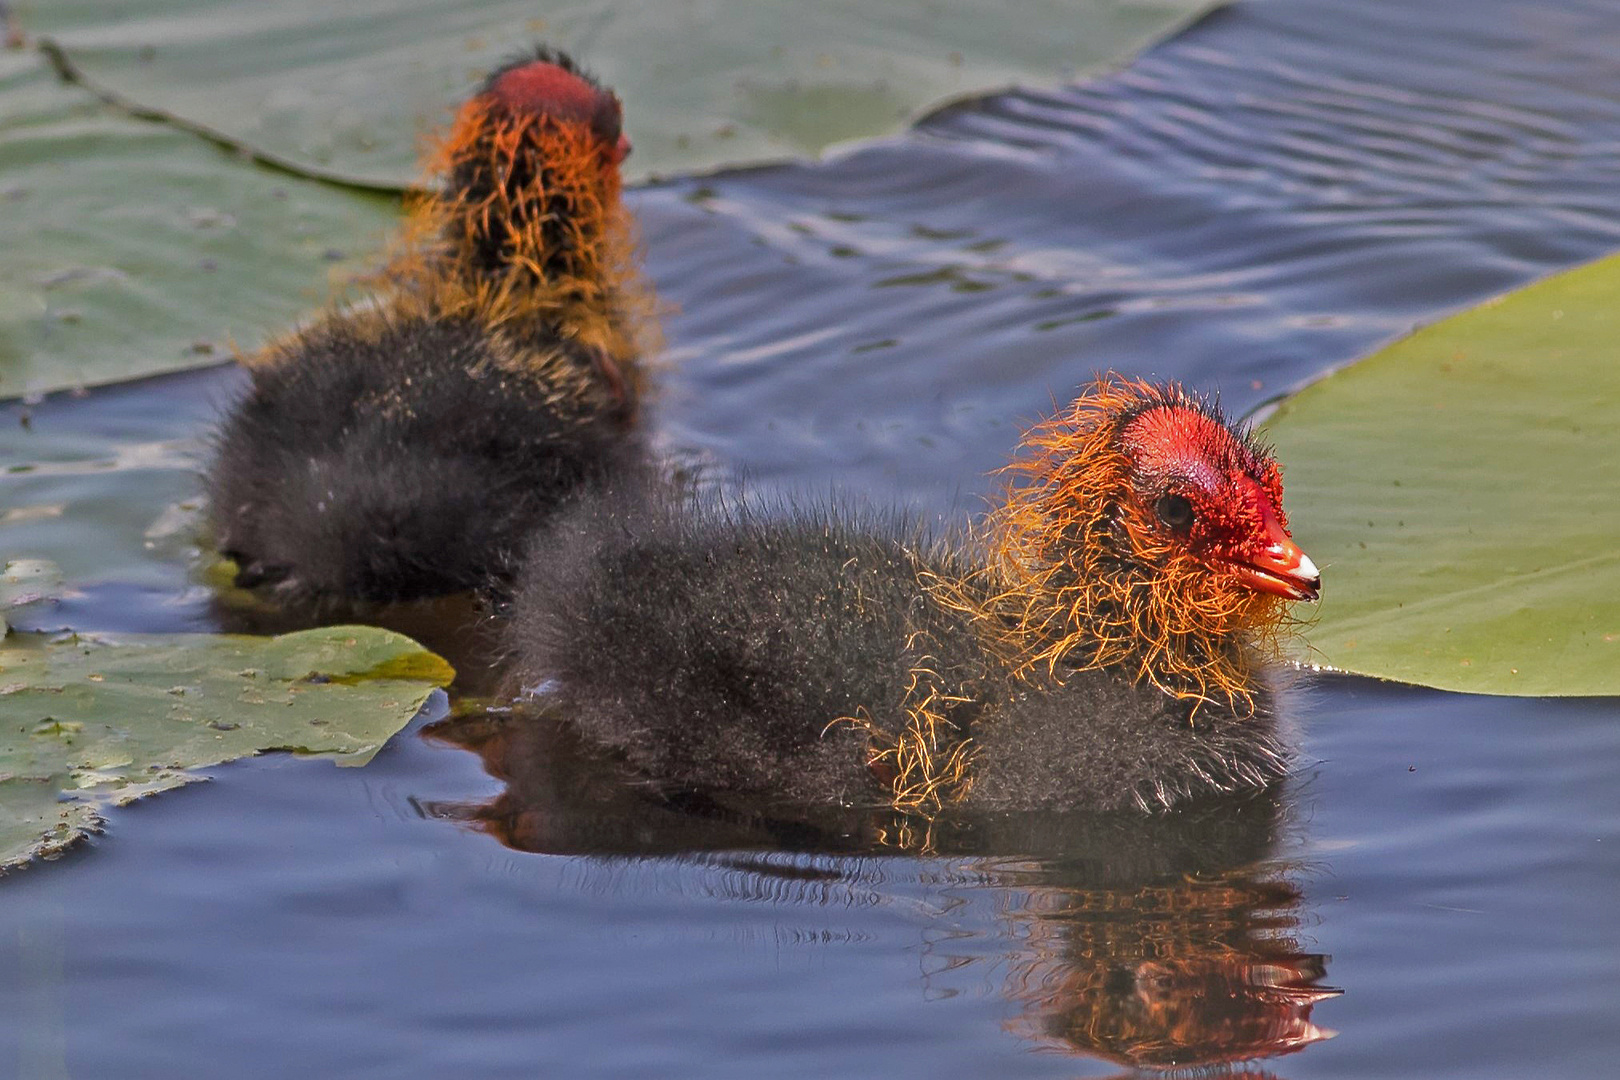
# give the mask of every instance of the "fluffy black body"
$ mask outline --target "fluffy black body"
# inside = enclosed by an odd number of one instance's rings
[[[868,765],[870,730],[839,718],[855,717],[888,734],[901,730],[919,677],[953,699],[939,709],[976,749],[965,805],[985,809],[1164,807],[1196,795],[1263,786],[1286,772],[1286,752],[1276,730],[1271,692],[1258,694],[1254,711],[1190,705],[1101,669],[1068,672],[1059,680],[1018,680],[987,647],[968,616],[939,604],[923,582],[928,574],[960,580],[970,559],[904,521],[819,507],[768,514],[746,505],[700,505],[663,495],[631,499],[619,496],[577,503],[538,539],[514,605],[509,641],[517,683],[540,692],[592,742],[613,749],[648,776],[677,789],[755,792],[787,801],[865,805],[887,802],[891,791]]]
[[[221,425],[208,484],[218,548],[239,565],[238,585],[265,588],[284,606],[323,609],[353,603],[387,603],[482,588],[512,571],[526,535],[570,496],[641,468],[641,441],[626,431],[623,413],[583,408],[554,393],[549,381],[511,370],[515,349],[472,320],[379,316],[329,319],[283,343],[274,362],[251,367],[252,387]],[[522,342],[525,358],[545,357],[555,370],[589,369],[594,357],[562,340],[544,334]]]

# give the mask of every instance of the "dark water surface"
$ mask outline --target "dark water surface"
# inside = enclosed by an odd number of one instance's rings
[[[213,770],[216,781],[118,811],[104,839],[0,882],[0,1076],[75,1077],[1113,1076],[1134,1066],[1201,1065],[1290,1077],[1593,1077],[1614,1072],[1620,949],[1620,702],[1481,698],[1314,676],[1299,694],[1305,746],[1299,777],[1275,795],[1153,819],[1038,814],[922,824],[878,817],[778,820],[722,804],[651,804],[545,724],[498,714],[445,723],[443,701],[363,771],[274,757]],[[761,483],[844,488],[955,517],[974,505],[1027,419],[1098,368],[1192,379],[1242,410],[1456,307],[1620,245],[1620,3],[1267,0],[1234,5],[1106,79],[998,97],[938,114],[914,133],[813,164],[670,182],[633,193],[657,286],[676,305],[655,425],[666,447],[739,467]],[[23,626],[167,631],[239,625],[199,581],[190,505],[211,405],[238,377],[218,369],[68,397],[0,408],[1,481],[0,548],[61,561],[76,592]]]

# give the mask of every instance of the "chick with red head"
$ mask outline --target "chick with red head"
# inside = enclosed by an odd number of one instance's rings
[[[1290,751],[1276,715],[1278,646],[1290,602],[1317,596],[1318,572],[1288,534],[1277,463],[1251,436],[1183,389],[1109,377],[1026,435],[1002,502],[966,535],[939,539],[905,517],[834,505],[772,507],[745,498],[728,502],[653,489],[584,500],[541,535],[515,604],[509,639],[518,687],[536,687],[589,739],[622,755],[656,782],[685,790],[740,791],[787,802],[893,805],[900,809],[1162,808],[1199,795],[1268,786],[1287,772]]]

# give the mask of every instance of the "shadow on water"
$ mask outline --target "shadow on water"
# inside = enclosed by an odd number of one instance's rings
[[[883,859],[922,855],[995,894],[1008,948],[1001,991],[1016,1009],[1007,1030],[1047,1049],[1137,1068],[1206,1068],[1289,1054],[1335,1034],[1310,1022],[1314,1005],[1341,992],[1324,984],[1329,957],[1306,950],[1301,929],[1307,918],[1299,880],[1306,870],[1277,858],[1280,834],[1289,826],[1285,791],[1215,800],[1167,815],[1054,813],[905,815],[890,810],[770,807],[753,801],[658,791],[580,743],[565,724],[538,711],[474,709],[424,728],[425,737],[474,752],[505,789],[488,802],[424,802],[427,815],[462,823],[520,852],[605,858],[665,858],[728,871],[741,890],[799,904],[826,903],[866,881],[881,881]],[[952,965],[947,954],[935,981],[946,982]]]

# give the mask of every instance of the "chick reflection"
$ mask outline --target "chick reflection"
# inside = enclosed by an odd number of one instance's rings
[[[1278,792],[1206,803],[1164,816],[1054,813],[944,816],[931,820],[903,818],[888,810],[782,810],[660,791],[582,746],[565,726],[542,716],[479,712],[432,725],[429,736],[476,752],[506,790],[485,805],[429,805],[429,812],[468,823],[516,850],[555,854],[732,856],[724,860],[763,877],[801,877],[808,869],[795,863],[743,857],[743,853],[788,851],[816,855],[919,854],[974,858],[974,877],[990,884],[1013,945],[1001,991],[1019,1008],[1009,1027],[1015,1034],[1053,1049],[1140,1069],[1209,1068],[1229,1077],[1270,1075],[1236,1069],[1240,1062],[1292,1053],[1334,1034],[1310,1020],[1315,1004],[1340,992],[1324,985],[1327,957],[1304,950],[1298,870],[1271,860],[1285,816]]]
[[[1024,1007],[1012,1028],[1027,1038],[1138,1068],[1207,1067],[1291,1053],[1334,1034],[1310,1021],[1313,1005],[1340,992],[1322,985],[1327,957],[1301,951],[1295,937],[1301,895],[1291,882],[1237,869],[1226,874],[1125,889],[1035,888],[1012,918],[1024,925],[1025,954],[1014,959],[1006,993]]]

